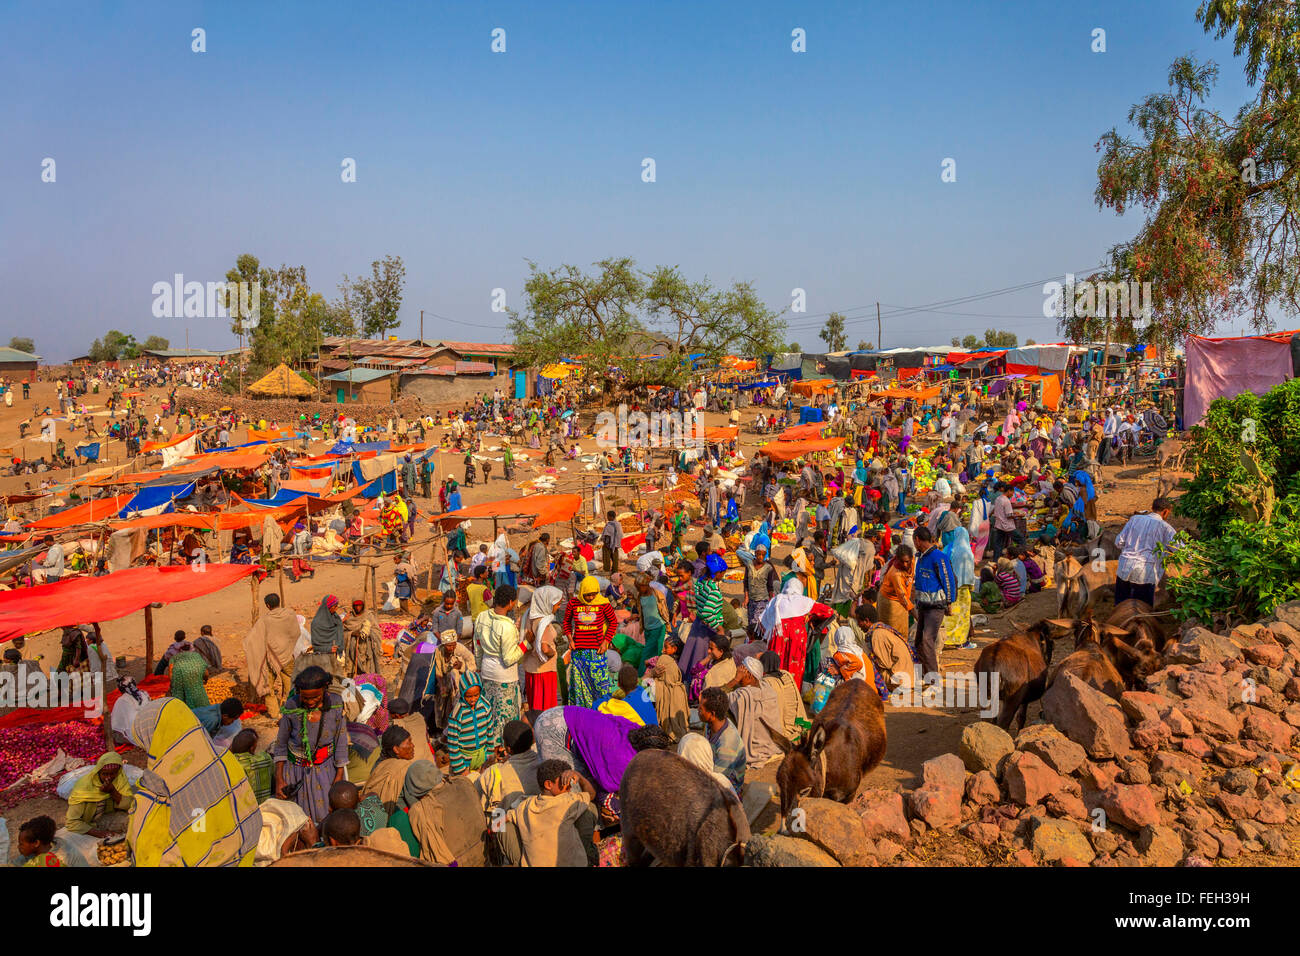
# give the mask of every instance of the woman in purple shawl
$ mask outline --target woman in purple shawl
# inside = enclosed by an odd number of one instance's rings
[[[628,739],[629,733],[638,726],[627,719],[576,706],[549,708],[534,718],[533,725],[541,760],[559,759],[571,765],[590,779],[602,792],[617,792],[625,769],[636,753]]]

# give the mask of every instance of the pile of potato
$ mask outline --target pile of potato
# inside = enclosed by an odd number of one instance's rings
[[[103,842],[97,848],[97,855],[101,866],[111,866],[129,864],[131,859],[129,846],[125,840],[120,840],[114,843]]]

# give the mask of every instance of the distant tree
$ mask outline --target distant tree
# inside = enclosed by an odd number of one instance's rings
[[[149,335],[140,347],[144,350],[165,350],[169,348],[170,344],[167,338],[157,335]]]
[[[961,344],[963,349],[970,351],[977,349],[982,344],[980,339],[976,336],[972,334],[967,334],[962,340]]]
[[[1037,344],[1033,338],[1028,338],[1025,343],[1026,346],[1031,346]]]
[[[139,356],[139,346],[134,337],[116,330],[110,330],[103,338],[94,340],[88,354],[91,361],[104,362],[135,358]]]
[[[347,314],[345,325],[350,325],[367,337],[381,337],[399,325],[398,315],[403,297],[405,267],[401,256],[390,256],[371,262],[372,276],[361,276],[354,279],[346,275],[339,287],[341,296],[339,304]]]
[[[961,344],[961,339],[955,336],[951,338],[951,345],[955,348],[960,348]]]
[[[792,353],[799,353],[803,351],[799,342],[792,342],[787,345],[786,351]]]
[[[1003,330],[986,329],[984,336],[984,345],[989,348],[998,349],[1008,349],[1017,347],[1018,337],[1015,333]]]
[[[858,350],[866,351],[874,349],[874,343],[864,340],[859,340],[857,347]]]
[[[35,349],[34,340],[29,337],[23,337],[15,336],[10,339],[9,344],[10,348],[29,353],[34,353]]]
[[[844,351],[845,347],[845,319],[843,315],[837,312],[831,312],[819,336],[826,344],[828,352]]]

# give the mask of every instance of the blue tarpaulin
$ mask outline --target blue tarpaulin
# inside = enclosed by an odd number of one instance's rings
[[[195,482],[180,485],[159,485],[142,487],[119,513],[119,517],[130,517],[142,512],[166,513],[174,509],[173,501],[189,497],[193,493]]]
[[[397,491],[397,471],[394,469],[375,479],[359,492],[360,496],[368,498],[377,498],[381,492],[387,494]],[[362,473],[360,462],[354,462],[352,466],[353,475],[358,485],[365,485],[365,479]]]
[[[391,446],[391,441],[364,443],[349,443],[340,441],[329,449],[329,454],[344,455],[368,451],[384,452],[389,450]]]
[[[266,499],[243,499],[254,506],[273,507],[289,503],[303,496],[320,497],[317,492],[300,491],[281,488],[273,497]]]
[[[815,423],[821,423],[824,419],[824,409],[817,407],[805,406],[800,408],[800,424]]]
[[[80,457],[84,458],[90,462],[98,461],[100,452],[100,443],[96,442],[81,446],[75,447],[75,454]]]

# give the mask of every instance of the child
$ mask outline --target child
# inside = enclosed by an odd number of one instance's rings
[[[997,583],[995,574],[991,566],[986,566],[981,569],[981,583],[976,595],[976,599],[985,613],[990,614],[1000,613],[1002,609],[1002,594]]]
[[[540,794],[526,798],[516,807],[508,811],[501,841],[503,854],[512,865],[535,867],[578,867],[595,865],[597,857],[592,840],[597,818],[592,804],[597,794],[591,782],[559,760],[551,759],[538,766],[536,776]]]
[[[274,780],[274,763],[270,753],[264,750],[261,754],[256,752],[257,732],[251,729],[243,729],[235,736],[230,745],[230,751],[242,767],[257,800],[260,805],[272,795]]]
[[[1006,557],[1000,557],[998,561],[995,579],[1001,592],[1004,606],[1008,608],[1018,603],[1022,597],[1022,590],[1011,559]]]

